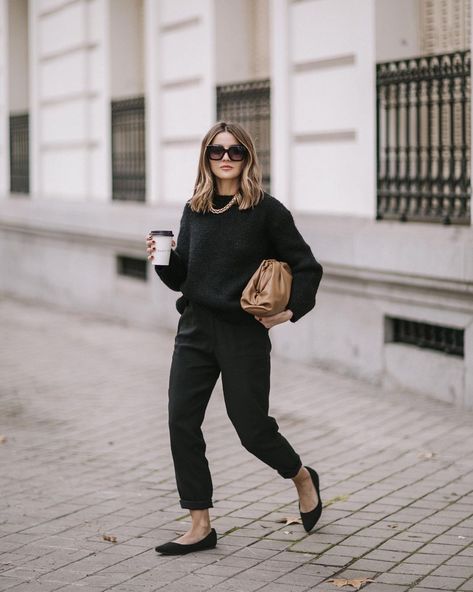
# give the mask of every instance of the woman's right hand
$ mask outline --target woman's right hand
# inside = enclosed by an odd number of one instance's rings
[[[155,242],[152,238],[151,234],[148,234],[146,238],[147,251],[148,255],[147,259],[149,260],[152,259],[154,250],[155,250]],[[176,244],[176,242],[173,238],[171,244],[172,248],[175,248]]]

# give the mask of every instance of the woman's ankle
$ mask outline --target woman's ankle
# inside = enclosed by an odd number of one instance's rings
[[[296,476],[295,475],[292,479],[296,486],[300,485],[304,485],[307,481],[311,479],[309,471],[307,470],[305,466],[302,466]]]
[[[201,531],[205,531],[210,530],[211,526],[210,520],[210,516],[208,510],[191,510],[192,528],[194,530]]]
[[[201,523],[197,524],[192,524],[190,531],[191,532],[198,535],[205,535],[209,533],[211,529],[211,527],[210,523],[208,524],[204,524]]]

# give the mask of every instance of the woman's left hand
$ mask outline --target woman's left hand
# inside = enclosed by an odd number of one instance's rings
[[[288,309],[276,314],[263,317],[255,316],[256,320],[260,321],[267,329],[269,329],[274,326],[288,321],[292,318],[293,312],[289,309]]]

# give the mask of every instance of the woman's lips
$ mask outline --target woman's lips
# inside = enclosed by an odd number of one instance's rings
[[[228,166],[222,166],[221,169],[224,170],[230,170],[234,167]]]

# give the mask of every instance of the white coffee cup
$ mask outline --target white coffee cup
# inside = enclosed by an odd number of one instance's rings
[[[169,265],[172,242],[174,236],[172,230],[151,230],[150,234],[155,243],[155,250],[153,253],[152,261],[153,265]]]

